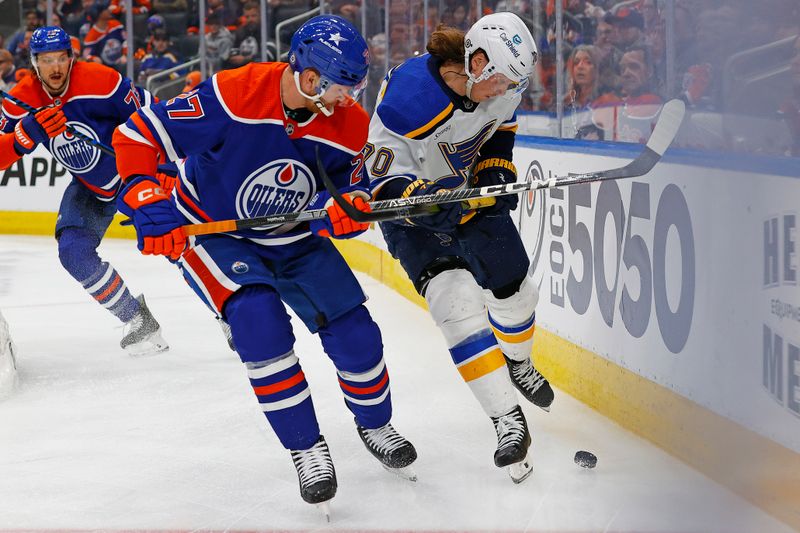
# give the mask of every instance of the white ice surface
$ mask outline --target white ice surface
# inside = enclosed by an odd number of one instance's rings
[[[495,441],[493,429],[453,366],[437,329],[425,312],[368,277],[359,277],[370,297],[368,306],[383,332],[395,411],[394,426],[417,445],[417,484],[387,474],[363,447],[341,397],[332,365],[316,341],[295,317],[296,350],[311,387],[321,427],[332,451],[339,483],[331,524],[300,498],[292,462],[264,420],[237,356],[229,350],[213,318],[165,259],[139,256],[132,241],[105,240],[100,253],[115,265],[136,295],[143,290],[172,350],[151,358],[131,359],[120,348],[118,322],[88,297],[60,266],[52,238],[0,236],[0,303],[19,351],[19,389],[0,405],[0,530],[168,530],[499,531],[702,531],[781,532],[789,529],[712,481],[559,391],[550,414],[523,403],[533,434],[534,475],[518,486],[491,462]],[[572,462],[578,449],[592,450],[599,458],[597,469],[584,471]]]

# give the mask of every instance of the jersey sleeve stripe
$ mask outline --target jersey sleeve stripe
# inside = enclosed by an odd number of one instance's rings
[[[450,118],[454,111],[454,107],[452,103],[449,103],[447,107],[443,110],[426,124],[404,135],[406,137],[414,139],[420,139],[425,137],[434,130],[441,124]]]
[[[78,176],[75,176],[84,186],[95,194],[100,200],[107,201],[114,198],[117,192],[116,187],[114,190],[108,191],[92,185],[88,182]]]
[[[165,151],[162,145],[155,137],[149,126],[145,121],[138,111],[131,115],[129,122],[132,123],[133,128],[129,128],[133,131],[138,131],[147,140],[149,145],[157,149],[159,152],[164,153]]]
[[[166,151],[166,154],[169,161],[175,161],[181,158],[177,153],[167,132],[160,120],[155,114],[152,109],[148,107],[144,107],[138,111],[143,113],[145,117],[149,119],[150,123],[155,127],[155,134],[159,137]]]
[[[7,103],[12,106],[12,102],[5,101],[2,106],[2,111],[8,118],[18,120],[22,118],[28,114],[28,112],[23,110],[21,114],[17,115],[13,114],[14,113],[9,112],[9,107],[6,106],[6,102]]]
[[[343,145],[334,142],[328,139],[310,135],[304,135],[303,138],[316,142],[328,145],[339,150],[344,152],[352,156],[358,155],[359,150],[353,150]]]
[[[183,190],[184,185],[183,180],[177,180],[175,191],[176,189],[179,200],[184,203],[187,208],[194,212],[198,216],[202,218],[204,222],[210,222],[214,220],[200,208]]]
[[[498,129],[498,131],[509,131],[515,133],[516,133],[518,129],[518,125],[516,124],[510,125],[502,124]]]
[[[127,126],[127,122],[126,124],[121,124],[118,128],[119,132],[134,141],[151,146],[151,147],[156,148],[156,146],[135,130]]]

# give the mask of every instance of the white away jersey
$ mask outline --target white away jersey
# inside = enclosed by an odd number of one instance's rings
[[[439,62],[428,54],[411,59],[391,70],[385,78],[380,91],[375,112],[371,120],[365,154],[366,167],[369,173],[373,195],[387,182],[401,176],[411,180],[422,178],[438,182],[449,190],[466,186],[470,171],[477,160],[482,145],[498,130],[516,131],[517,125],[515,111],[521,100],[520,96],[510,99],[499,97],[478,104],[456,94],[444,82],[438,74]]]

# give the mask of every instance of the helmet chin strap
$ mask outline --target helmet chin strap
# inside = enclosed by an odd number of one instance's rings
[[[471,95],[473,87],[475,83],[475,81],[471,78],[473,77],[469,77],[466,82],[466,97],[471,100],[472,100],[472,95]]]
[[[321,98],[324,92],[314,96],[306,94],[302,89],[300,83],[300,73],[295,70],[294,75],[295,86],[298,92],[304,97],[311,100],[317,107],[322,114],[328,117],[333,116],[333,110],[326,107],[322,101]]]

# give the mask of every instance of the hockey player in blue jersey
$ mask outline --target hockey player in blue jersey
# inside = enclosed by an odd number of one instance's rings
[[[554,397],[551,387],[532,365],[531,356],[538,290],[527,278],[528,257],[509,212],[517,206],[517,196],[500,196],[492,207],[466,213],[459,203],[444,203],[436,214],[380,224],[391,254],[399,259],[418,292],[426,298],[431,314],[446,338],[452,359],[494,425],[499,443],[493,459],[498,467],[507,467],[512,478],[518,484],[532,472],[526,453],[531,441],[525,417],[518,404],[514,387],[535,404],[547,410]],[[537,59],[535,41],[520,18],[510,13],[495,13],[481,18],[466,34],[454,28],[438,28],[427,45],[429,53],[409,60],[390,71],[381,88],[364,155],[375,199],[382,199],[428,194],[468,186],[484,186],[517,180],[512,158],[516,126],[515,112]]]
[[[0,125],[0,168],[6,168],[41,144],[45,145],[55,159],[70,171],[73,177],[62,198],[55,230],[60,262],[94,299],[125,324],[121,346],[132,355],[145,355],[167,350],[168,346],[161,336],[159,325],[146,306],[143,295],[135,299],[114,267],[100,258],[97,249],[116,212],[115,200],[121,184],[113,158],[65,130],[68,125],[100,143],[109,145],[115,127],[126,120],[132,111],[150,103],[152,96],[112,69],[101,65],[75,61],[69,36],[59,27],[43,27],[35,30],[30,40],[31,61],[36,75],[25,78],[11,90],[9,94],[41,111],[31,115],[8,99],[3,101]]]
[[[119,208],[133,218],[142,253],[167,255],[179,260],[185,278],[205,304],[225,318],[262,410],[283,446],[290,451],[299,479],[301,496],[307,503],[324,504],[336,495],[337,481],[327,443],[321,434],[308,386],[293,346],[295,340],[284,303],[290,306],[310,331],[318,334],[325,352],[334,363],[345,402],[354,415],[358,433],[369,451],[386,467],[403,475],[417,456],[413,446],[391,427],[391,396],[379,329],[362,303],[367,299],[351,271],[328,238],[352,238],[368,227],[349,218],[322,187],[316,172],[318,152],[328,173],[357,208],[368,209],[362,150],[367,138],[368,116],[355,101],[365,84],[370,58],[365,40],[351,24],[338,16],[315,16],[293,35],[288,63],[253,63],[238,69],[219,72],[194,89],[171,100],[138,110],[113,134],[119,171],[126,183]],[[186,239],[182,224],[259,216],[325,207],[330,219],[300,224],[295,223]],[[179,179],[171,200],[152,178],[158,161],[179,161]]]

